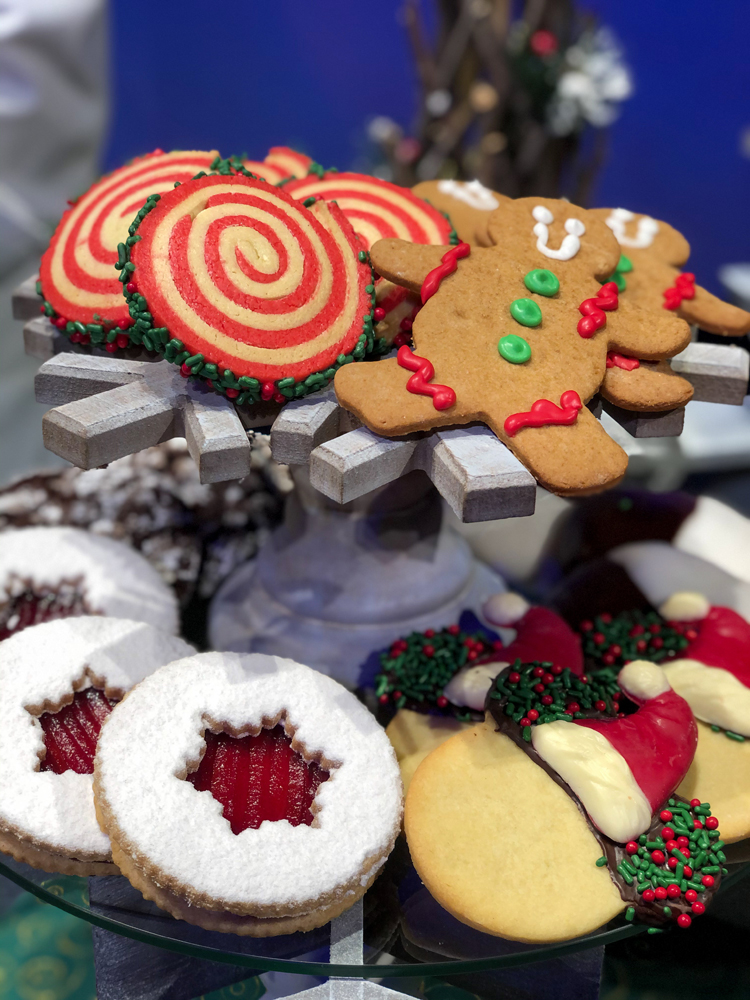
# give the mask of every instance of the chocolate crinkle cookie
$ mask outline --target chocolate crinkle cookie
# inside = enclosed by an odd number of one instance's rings
[[[252,471],[244,480],[201,485],[197,468],[189,454],[184,439],[175,439],[114,462],[102,469],[83,471],[76,468],[41,470],[19,478],[0,489],[0,530],[30,526],[74,526],[127,542],[142,553],[175,590],[182,607],[207,601],[235,567],[254,555],[265,533],[281,521],[284,495],[293,488],[287,469],[272,460],[267,436],[256,434],[253,442]]]

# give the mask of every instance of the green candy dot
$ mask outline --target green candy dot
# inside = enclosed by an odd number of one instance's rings
[[[617,265],[616,266],[616,271],[620,273],[627,273],[633,270],[633,265],[631,261],[625,254],[621,255]]]
[[[526,274],[524,278],[524,284],[530,291],[539,294],[549,297],[556,295],[559,291],[560,285],[558,278],[550,271],[546,269],[534,269]]]
[[[513,300],[510,306],[510,312],[512,317],[520,324],[528,327],[535,327],[541,324],[542,320],[542,313],[538,304],[531,299],[525,298]]]
[[[523,338],[514,334],[510,334],[501,338],[498,343],[498,350],[501,356],[507,361],[514,364],[520,364],[529,360],[531,356],[531,348],[527,341]]]

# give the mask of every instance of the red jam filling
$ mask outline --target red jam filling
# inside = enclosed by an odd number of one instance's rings
[[[292,746],[292,741],[281,724],[272,729],[264,729],[257,735],[237,738],[225,733],[205,732],[206,750],[198,769],[187,777],[198,791],[208,790],[223,807],[223,815],[229,822],[235,836],[248,828],[257,829],[263,821],[288,820],[291,825],[311,825],[313,818],[311,806],[319,785],[328,779],[329,774],[313,762],[307,762]]]
[[[11,597],[0,606],[0,641],[30,626],[63,618],[92,614],[83,595],[76,584],[62,582],[58,588],[36,591],[28,587]]]
[[[39,720],[43,729],[46,755],[40,766],[40,771],[52,771],[59,775],[68,770],[81,774],[93,773],[96,747],[102,724],[116,703],[109,700],[102,690],[91,687],[76,693],[72,703],[53,713],[48,712],[41,715]]]

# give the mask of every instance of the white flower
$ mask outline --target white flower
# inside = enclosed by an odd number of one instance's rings
[[[564,57],[564,68],[558,79],[556,89],[548,111],[548,124],[553,134],[561,136],[569,134],[589,124],[599,128],[609,126],[619,114],[619,104],[632,94],[632,80],[628,69],[622,60],[622,54],[612,34],[604,28],[582,36],[577,44],[567,50]]]

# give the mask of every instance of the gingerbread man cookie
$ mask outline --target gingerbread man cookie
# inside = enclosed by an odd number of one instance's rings
[[[710,333],[738,337],[750,332],[750,313],[723,301],[695,283],[695,274],[679,271],[690,256],[690,245],[683,235],[666,222],[621,208],[593,210],[593,214],[602,219],[615,235],[623,251],[618,270],[618,283],[627,288],[628,296],[655,310],[661,308],[675,313],[687,321]]]
[[[528,942],[559,941],[591,932],[623,912],[626,920],[642,919],[658,928],[674,923],[683,928],[704,911],[723,875],[723,844],[709,803],[683,800],[673,792],[690,766],[698,736],[688,703],[671,689],[660,667],[636,660],[617,673],[610,669],[597,676],[577,676],[557,665],[517,662],[498,675],[487,699],[487,721],[450,739],[426,758],[414,775],[406,800],[405,828],[412,859],[425,885],[440,904],[461,921],[487,933]],[[626,701],[635,711],[625,716],[619,707]],[[538,679],[539,668],[548,668],[550,677]]]
[[[375,687],[383,713],[397,709],[385,729],[397,754],[405,789],[422,760],[434,749],[453,735],[483,720],[486,696],[497,673],[516,660],[551,660],[579,675],[584,671],[580,639],[559,616],[547,608],[533,607],[519,594],[508,591],[491,596],[483,606],[483,618],[502,629],[507,641],[492,638],[482,631],[470,634],[453,625],[438,631],[430,629],[395,641],[381,657],[381,672],[375,677]]]
[[[585,494],[611,487],[625,475],[628,458],[584,405],[598,392],[606,373],[608,352],[656,361],[677,354],[689,341],[689,327],[673,313],[663,309],[657,319],[632,301],[620,303],[615,282],[599,283],[613,272],[621,254],[616,239],[602,220],[571,203],[538,197],[504,201],[489,219],[488,230],[494,246],[472,248],[465,242],[454,248],[421,247],[398,240],[381,240],[372,247],[371,259],[376,272],[420,294],[424,304],[413,324],[414,352],[404,345],[396,358],[338,371],[335,383],[338,399],[373,431],[389,436],[472,422],[485,422],[548,490],[564,495]],[[672,408],[671,397],[662,408]]]
[[[448,179],[420,182],[412,188],[412,192],[449,216],[460,239],[472,245],[488,247],[492,245],[487,226],[490,215],[508,198],[484,186],[477,180],[467,182]]]

